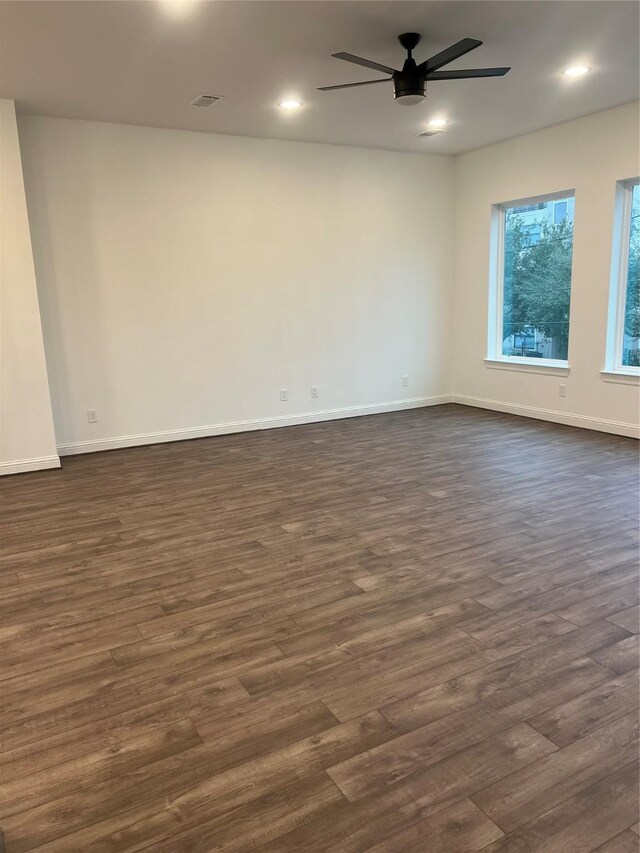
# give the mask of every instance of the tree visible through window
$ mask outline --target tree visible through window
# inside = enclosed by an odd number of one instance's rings
[[[640,367],[640,185],[636,183],[632,189],[629,236],[628,260],[624,317],[624,328],[622,348],[622,366]]]
[[[564,197],[548,201],[517,207],[504,208],[503,257],[503,289],[501,348],[502,355],[567,361],[568,352],[573,237],[574,197]]]

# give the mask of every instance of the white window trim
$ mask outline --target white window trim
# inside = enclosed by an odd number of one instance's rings
[[[600,375],[606,381],[618,381],[635,385],[640,377],[640,368],[622,365],[622,360],[628,267],[629,237],[630,230],[633,187],[640,183],[640,179],[636,178],[617,182],[616,186],[609,300],[605,362],[605,366]]]
[[[497,368],[504,367],[508,369],[539,373],[569,374],[569,360],[540,359],[517,356],[506,356],[502,354],[502,345],[501,334],[503,326],[504,234],[505,212],[507,208],[551,201],[558,199],[575,198],[575,189],[570,189],[552,193],[504,202],[492,205],[490,231],[489,298],[488,338],[487,356],[485,360],[485,367]]]
[[[568,362],[562,360],[548,359],[537,359],[524,357],[508,356],[500,358],[485,358],[485,366],[494,369],[501,369],[546,374],[559,375],[557,374],[568,375],[570,372]]]

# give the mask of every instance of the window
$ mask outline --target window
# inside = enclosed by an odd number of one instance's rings
[[[491,297],[488,360],[508,361],[548,367],[567,367],[569,331],[574,215],[575,202],[572,194],[566,193],[497,206],[493,210],[492,232]]]
[[[607,342],[606,372],[634,375],[640,374],[640,181],[636,180],[620,182],[617,187],[613,248],[609,324]]]
[[[535,245],[540,242],[541,236],[541,228],[539,224],[535,223],[536,224],[529,224],[524,226],[523,231],[523,240],[526,246],[530,246]]]
[[[558,224],[566,218],[568,209],[568,204],[565,200],[561,202],[556,202],[554,209],[554,224]]]

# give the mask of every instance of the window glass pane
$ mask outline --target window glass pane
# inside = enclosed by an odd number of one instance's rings
[[[632,190],[632,197],[630,223],[628,261],[628,269],[627,273],[622,362],[623,366],[640,366],[640,186],[636,184]]]
[[[566,201],[561,202],[557,202],[555,205],[554,214],[554,223],[557,224],[561,222],[565,218],[567,214],[567,208],[568,206]]]
[[[503,321],[501,351],[504,356],[567,360],[568,347],[574,209],[574,197],[517,207],[505,208],[504,242]]]

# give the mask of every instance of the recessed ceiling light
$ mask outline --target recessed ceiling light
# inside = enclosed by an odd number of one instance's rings
[[[302,107],[302,102],[295,100],[285,100],[280,102],[279,101],[279,105],[282,109],[289,110],[294,110]]]
[[[438,128],[446,126],[448,124],[447,120],[440,118],[436,118],[428,122],[429,127]]]
[[[200,5],[199,0],[161,0],[160,5],[167,16],[178,19],[181,18],[188,18],[197,10]]]
[[[586,66],[573,66],[564,70],[563,75],[573,77],[581,76],[587,73],[592,69]]]

